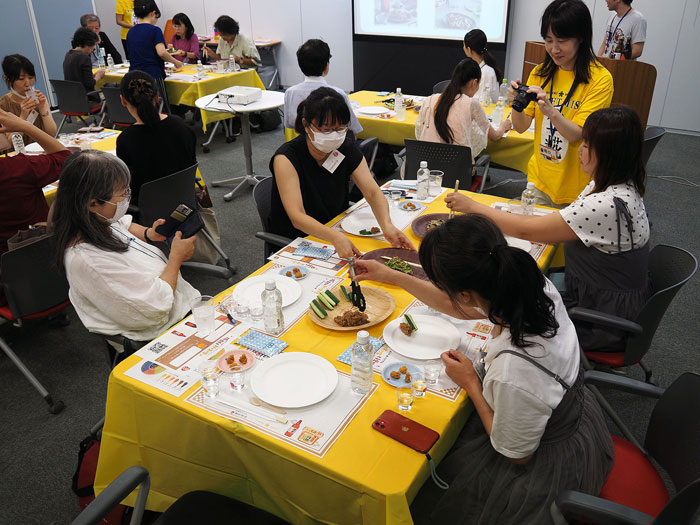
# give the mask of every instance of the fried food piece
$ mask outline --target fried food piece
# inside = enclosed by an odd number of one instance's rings
[[[400,323],[399,327],[402,333],[403,333],[407,336],[411,336],[413,332],[413,328],[407,323],[405,322],[401,322],[403,323]]]
[[[374,226],[370,229],[370,232],[373,234],[380,233],[381,231],[380,227]]]
[[[410,210],[414,210],[416,209],[416,205],[410,202],[409,202],[404,205],[404,207],[405,209]]]
[[[302,277],[303,275],[299,268],[295,267],[294,266],[293,271],[294,277],[298,279]]]
[[[292,277],[292,273],[291,271],[287,271],[285,274],[285,276],[290,277]]]
[[[359,326],[368,323],[369,319],[366,313],[357,311],[356,309],[346,310],[342,315],[334,316],[334,322],[339,325],[345,327]]]
[[[395,379],[399,379],[401,377],[401,373],[398,371],[391,371],[390,374],[391,378]]]
[[[236,363],[235,359],[236,359],[234,354],[230,354],[226,359],[226,364],[229,366],[230,370],[238,370],[240,367],[238,363]]]
[[[239,363],[242,365],[244,365],[247,363],[248,359],[246,355],[247,354],[242,354],[239,359]]]
[[[402,374],[406,374],[407,372],[407,367],[405,366],[403,366],[399,368],[399,372]]]
[[[444,224],[446,220],[440,219],[435,219],[437,220],[432,220],[428,222],[426,226],[426,230],[428,230],[436,228]]]
[[[404,381],[406,382],[404,383],[411,383],[412,379],[411,375],[410,373],[406,373]]]

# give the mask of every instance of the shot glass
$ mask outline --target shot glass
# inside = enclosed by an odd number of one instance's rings
[[[216,64],[217,72],[221,73],[225,72],[228,65],[228,61],[225,61],[221,60],[216,62]]]
[[[235,312],[237,319],[242,320],[249,316],[249,308],[247,300],[241,298],[241,299],[236,300],[235,308]]]
[[[418,398],[423,398],[426,394],[427,384],[426,380],[421,377],[417,377],[419,378],[414,379],[412,383],[412,393],[413,397]]]
[[[442,369],[442,363],[438,361],[428,362],[424,367],[424,379],[428,385],[434,385],[438,382]]]
[[[249,312],[250,318],[253,323],[258,323],[262,321],[264,312],[262,303],[259,301],[255,302],[251,302],[249,306]]]
[[[429,175],[429,196],[434,197],[438,195],[442,190],[442,181],[444,173],[439,170],[430,170]]]
[[[201,336],[207,335],[215,330],[215,301],[213,297],[204,295],[193,300],[190,304],[195,324],[197,325],[198,333]]]
[[[231,390],[238,392],[244,389],[246,385],[246,371],[234,371],[226,374],[228,383],[229,383]]]
[[[412,409],[414,397],[411,388],[407,387],[397,387],[397,393],[398,411],[409,411]]]
[[[219,386],[218,369],[214,366],[208,367],[202,370],[201,383],[205,391],[205,395],[209,398],[214,398],[218,395],[219,391]]]
[[[392,202],[393,202],[395,207],[398,207],[402,196],[402,191],[400,190],[390,190],[390,195]]]

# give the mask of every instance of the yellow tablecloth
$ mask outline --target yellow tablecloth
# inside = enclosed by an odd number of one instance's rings
[[[533,144],[534,135],[531,131],[519,134],[512,129],[508,136],[496,142],[490,142],[484,153],[490,154],[493,162],[522,172],[527,174],[527,165],[533,151]],[[358,119],[364,130],[358,136],[359,138],[378,137],[381,143],[403,146],[406,138],[415,139],[415,124],[419,112],[407,109],[405,121],[400,122],[394,117],[390,119],[375,118],[358,115]],[[378,97],[376,91],[359,91],[349,95],[350,100],[359,102],[361,106],[382,106],[378,101],[387,97]],[[489,115],[495,105],[486,110]]]
[[[204,96],[215,93],[230,86],[239,85],[266,89],[254,68],[233,73],[218,73],[208,72],[205,79],[195,82],[187,82],[166,78],[165,82],[168,94],[169,103],[173,105],[184,105],[194,107],[196,100]],[[232,117],[230,114],[201,111],[203,128],[206,132],[206,124]],[[103,79],[97,85],[98,89],[106,82],[120,82],[123,76],[108,72]],[[195,65],[187,65],[178,74],[194,76],[197,72]]]
[[[182,495],[198,488],[232,496],[283,517],[292,523],[411,524],[409,505],[430,472],[424,456],[373,430],[370,424],[386,409],[396,409],[396,392],[375,375],[374,380],[380,386],[323,458],[319,458],[246,427],[190,405],[182,401],[195,387],[178,399],[125,375],[125,371],[136,364],[140,358],[132,355],[110,374],[106,410],[106,418],[94,490],[99,493],[127,467],[138,464],[148,469],[152,477],[147,508],[161,512]],[[430,453],[437,461],[441,460],[454,442],[471,409],[464,392],[456,403],[430,394],[416,401],[409,417],[439,432],[441,437]],[[282,338],[290,344],[286,352],[304,351],[323,356],[339,369],[349,372],[350,367],[335,360],[354,340],[355,334],[324,330],[305,316]],[[380,337],[386,323],[397,316],[414,298],[397,287],[372,283],[390,292],[396,300],[396,310],[386,322],[369,329],[371,335]],[[354,237],[353,241],[360,250],[367,251],[387,245],[374,239]],[[443,212],[448,209],[440,198],[429,206],[429,212]],[[552,250],[550,246],[541,258],[540,265],[546,267]],[[485,195],[474,195],[477,200],[487,203],[500,199]],[[408,227],[406,231],[415,243],[419,241]],[[134,504],[133,494],[126,499],[127,504]]]

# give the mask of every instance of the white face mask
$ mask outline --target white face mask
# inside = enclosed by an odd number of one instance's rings
[[[111,224],[115,223],[121,219],[127,212],[130,201],[130,196],[118,203],[114,203],[110,201],[103,201],[116,206],[116,210],[114,216],[110,218],[104,216],[97,212],[95,213],[103,218],[107,223]]]
[[[319,150],[325,153],[329,153],[339,148],[345,141],[347,130],[342,131],[334,131],[325,133],[317,131],[313,131],[314,138],[309,137],[313,145]]]

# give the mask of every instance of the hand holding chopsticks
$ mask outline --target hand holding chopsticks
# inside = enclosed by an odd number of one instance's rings
[[[450,219],[452,219],[453,218],[455,213],[453,207],[450,207],[449,218]],[[457,179],[455,185],[454,193],[455,192],[456,194],[459,190],[459,179]]]

